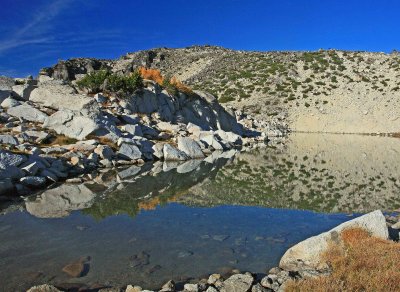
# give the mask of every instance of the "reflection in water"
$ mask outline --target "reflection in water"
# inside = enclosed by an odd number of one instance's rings
[[[205,179],[215,177],[219,170],[223,165],[231,163],[236,153],[235,151],[218,154],[216,152],[212,158],[208,157],[206,161],[199,160],[195,160],[182,163],[172,162],[156,162],[149,171],[145,171],[140,175],[132,178],[129,183],[121,182],[111,191],[104,197],[100,198],[94,202],[92,206],[82,211],[98,220],[113,215],[125,214],[133,217],[141,210],[153,210],[156,206],[165,204],[176,201],[181,196],[186,195],[189,188],[201,182]]]
[[[79,210],[87,208],[92,204],[92,201],[95,197],[95,193],[84,185],[64,184],[56,188],[44,192],[36,197],[35,200],[30,200],[26,202],[26,210],[35,217],[42,218],[57,218],[67,216],[74,210]]]
[[[31,285],[47,282],[56,284],[65,283],[69,285],[96,284],[115,285],[136,284],[155,289],[168,279],[181,280],[227,269],[227,267],[263,273],[268,268],[276,265],[281,255],[288,247],[305,238],[321,232],[350,218],[342,214],[325,214],[276,208],[306,209],[327,213],[350,212],[364,212],[379,208],[389,210],[400,206],[398,196],[400,155],[397,151],[400,141],[392,138],[357,136],[293,134],[285,147],[264,149],[234,156],[236,152],[216,153],[202,161],[191,161],[180,164],[159,162],[141,167],[133,166],[120,171],[101,172],[93,183],[78,185],[62,185],[25,201],[26,212],[9,212],[0,218],[0,281],[4,290],[22,290]],[[91,257],[89,272],[81,278],[69,278],[61,269],[67,264],[87,256]]]
[[[178,202],[185,204],[199,206],[211,206],[227,204],[238,205],[254,205],[278,208],[305,209],[321,212],[368,212],[376,209],[391,210],[400,207],[400,139],[353,135],[303,134],[292,134],[285,148],[270,148],[238,155],[232,164],[222,168],[214,179],[207,179],[201,183],[193,186],[189,191],[190,195],[179,198]]]

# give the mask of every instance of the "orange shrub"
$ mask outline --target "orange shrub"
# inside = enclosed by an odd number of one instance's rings
[[[191,94],[193,92],[192,89],[184,84],[174,76],[174,77],[171,78],[170,83],[173,86],[180,91],[184,93]]]
[[[285,291],[291,292],[314,291],[318,292],[355,291],[400,291],[400,243],[381,239],[370,236],[365,230],[358,228],[351,228],[342,231],[341,236],[343,245],[331,244],[324,256],[327,261],[332,266],[332,273],[328,276],[324,276],[317,278],[307,278],[302,280],[290,281],[286,287]]]
[[[161,74],[160,70],[156,69],[149,69],[144,67],[140,67],[139,69],[139,73],[140,73],[143,79],[153,80],[154,81],[161,85],[163,84],[164,78]]]

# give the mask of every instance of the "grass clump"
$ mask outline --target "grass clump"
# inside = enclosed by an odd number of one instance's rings
[[[48,147],[48,146],[52,146],[59,145],[59,146],[66,145],[75,144],[78,140],[74,138],[69,137],[64,135],[55,135],[51,137],[46,141],[43,141],[45,142],[41,145]]]
[[[333,291],[399,291],[400,283],[400,244],[389,240],[385,240],[370,236],[367,231],[360,228],[352,228],[341,231],[342,244],[331,244],[323,256],[326,261],[332,268],[332,272],[330,275],[317,278],[310,278],[289,282],[285,291]]]

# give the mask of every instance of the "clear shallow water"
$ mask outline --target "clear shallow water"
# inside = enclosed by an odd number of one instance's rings
[[[76,211],[64,219],[39,219],[25,213],[11,213],[0,220],[2,239],[0,253],[1,283],[6,292],[20,287],[24,288],[37,282],[103,284],[119,285],[133,283],[156,289],[169,279],[181,280],[194,277],[200,277],[212,272],[223,272],[235,268],[262,273],[278,263],[279,258],[288,247],[307,237],[330,228],[348,219],[346,215],[326,215],[303,211],[274,209],[255,207],[225,206],[210,208],[189,207],[174,203],[148,211],[142,211],[133,219],[125,215],[111,216],[100,221]],[[85,256],[91,256],[89,273],[84,277],[72,280],[62,273],[63,265]],[[141,265],[134,261],[131,257],[142,253],[148,254],[148,263]]]
[[[353,136],[293,134],[287,146],[260,150],[235,156],[231,153],[215,156],[213,163],[198,161],[179,166],[171,164],[146,165],[142,169],[130,168],[131,177],[113,172],[102,173],[96,179],[96,184],[62,186],[30,198],[19,206],[19,211],[6,210],[0,218],[0,276],[1,290],[7,291],[22,290],[32,285],[46,282],[68,287],[82,285],[114,285],[136,284],[148,288],[158,288],[169,279],[177,281],[201,277],[214,272],[225,272],[233,268],[261,273],[278,264],[280,257],[288,247],[312,235],[317,234],[352,218],[347,212],[363,213],[378,208],[391,210],[399,207],[398,184],[400,156],[397,152],[400,140],[388,138]],[[90,257],[90,271],[82,278],[70,278],[61,271],[64,266],[83,257]]]

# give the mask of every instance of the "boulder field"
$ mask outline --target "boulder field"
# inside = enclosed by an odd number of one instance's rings
[[[0,196],[25,195],[56,182],[67,180],[72,177],[83,177],[84,174],[99,168],[106,168],[134,164],[142,164],[147,161],[159,160],[172,161],[184,161],[192,159],[204,159],[215,150],[224,151],[232,149],[253,147],[258,143],[264,143],[269,136],[285,134],[278,129],[273,133],[260,130],[252,126],[255,122],[251,117],[223,108],[211,94],[195,90],[190,94],[177,91],[174,96],[153,81],[145,80],[143,88],[128,96],[120,97],[115,94],[87,94],[76,87],[73,83],[41,76],[40,80],[24,79],[0,78],[0,183]]]

